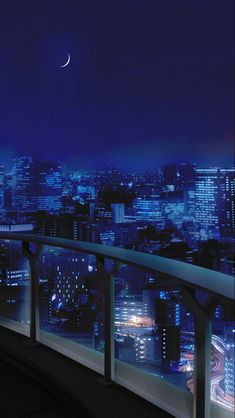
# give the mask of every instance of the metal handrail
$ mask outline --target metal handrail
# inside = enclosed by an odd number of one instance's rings
[[[104,338],[105,342],[104,355],[104,372],[106,384],[112,382],[114,375],[114,332],[113,325],[114,303],[114,280],[113,273],[109,274],[105,268],[105,258],[153,272],[159,272],[177,279],[177,284],[182,289],[183,301],[195,316],[195,354],[193,408],[193,418],[210,418],[210,370],[211,358],[212,314],[221,299],[229,302],[234,301],[234,278],[229,275],[179,261],[141,252],[80,241],[20,233],[0,232],[0,239],[21,241],[24,254],[29,260],[31,276],[30,311],[30,336],[33,343],[37,342],[39,326],[39,257],[42,249],[45,245],[82,252],[96,256],[98,270],[103,273],[104,281],[104,297],[105,301],[104,312]],[[198,301],[194,291],[196,287],[209,293],[206,303],[202,304]],[[30,247],[31,243],[36,245],[33,251]]]
[[[0,232],[0,239],[8,239],[29,242],[41,245],[45,245],[78,251],[122,262],[139,268],[146,269],[153,272],[159,272],[173,277],[179,280],[185,285],[192,287],[200,288],[209,292],[216,296],[233,300],[235,299],[235,285],[233,276],[180,261],[142,252],[125,249],[118,247],[114,247],[98,244],[61,238],[58,238],[20,233]]]

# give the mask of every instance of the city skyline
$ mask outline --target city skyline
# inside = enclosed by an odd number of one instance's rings
[[[55,161],[51,161],[18,154],[12,161],[12,166],[10,172],[0,163],[0,221],[5,222],[16,222],[28,220],[40,225],[40,211],[45,211],[45,216],[51,214],[66,223],[65,230],[58,228],[57,234],[64,234],[66,230],[70,238],[88,241],[108,241],[112,245],[129,245],[128,235],[120,239],[118,225],[132,225],[132,231],[133,245],[138,249],[137,231],[144,230],[151,225],[159,231],[167,231],[168,227],[176,232],[170,237],[173,241],[176,236],[179,241],[188,243],[189,247],[196,248],[205,240],[212,238],[220,241],[224,239],[229,241],[233,246],[232,232],[235,225],[234,210],[234,167],[198,167],[194,164],[185,163],[164,165],[153,171],[130,171],[111,166],[99,170],[85,171],[61,165]],[[77,227],[72,231],[67,229],[72,216]],[[229,260],[225,268],[233,268]],[[156,231],[151,234],[156,238]]]
[[[185,159],[180,159],[177,161],[173,159],[157,164],[142,166],[135,164],[125,165],[127,164],[116,163],[113,161],[104,161],[101,163],[94,166],[92,161],[88,164],[84,164],[74,160],[63,160],[63,158],[56,159],[53,155],[49,156],[45,154],[37,152],[38,153],[22,152],[13,150],[9,151],[4,150],[6,151],[1,154],[0,165],[4,166],[6,171],[10,173],[12,169],[13,160],[19,156],[22,157],[29,157],[35,160],[49,162],[54,162],[58,163],[62,167],[64,167],[70,171],[74,171],[89,172],[103,170],[110,168],[115,168],[132,173],[136,172],[137,173],[152,172],[156,171],[161,170],[164,165],[172,165],[176,164],[178,166],[184,164],[191,164],[198,168],[224,168],[235,167],[235,162],[231,155],[231,159],[227,161],[222,164],[216,163],[218,164],[209,161],[202,163],[198,163],[193,159],[183,160]]]
[[[234,168],[198,168],[194,165],[185,163],[165,165],[153,172],[130,172],[113,167],[93,171],[66,170],[56,162],[18,155],[14,158],[11,173],[5,171],[0,160],[0,231],[3,235],[0,245],[0,316],[19,322],[27,330],[29,326],[29,299],[30,277],[27,260],[23,254],[21,242],[4,239],[4,233],[21,232],[47,238],[66,238],[66,242],[102,244],[100,248],[116,247],[117,251],[137,252],[140,258],[147,256],[174,259],[197,268],[210,269],[212,275],[224,273],[226,280],[232,280],[235,269],[233,253],[234,245],[235,210],[234,203],[235,187]],[[182,289],[174,276],[159,272],[146,271],[125,263],[120,265],[114,277],[114,347],[115,359],[177,386],[182,390],[193,392],[194,388],[195,325],[190,306],[185,305]],[[104,303],[103,274],[94,255],[60,248],[45,246],[39,258],[39,332],[45,332],[62,341],[68,340],[76,353],[77,344],[98,352],[101,356],[104,351]],[[232,304],[221,301],[214,309],[212,315],[212,330],[211,399],[230,411],[234,411],[234,324]],[[205,303],[205,292],[198,290],[197,299],[200,304]],[[104,263],[108,272],[111,267],[112,261],[107,258]]]

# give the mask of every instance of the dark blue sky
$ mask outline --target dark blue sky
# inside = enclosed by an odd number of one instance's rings
[[[89,1],[70,0],[22,1],[14,0],[1,5],[0,17],[0,151],[3,159],[12,152],[33,152],[68,162],[77,167],[96,167],[109,162],[129,167],[152,168],[166,162],[189,161],[203,165],[214,164],[227,164],[233,161],[233,1],[190,0],[166,1],[149,0]],[[72,56],[69,66],[63,69],[59,68],[66,60],[68,52]]]

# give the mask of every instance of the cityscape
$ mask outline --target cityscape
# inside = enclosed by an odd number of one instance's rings
[[[76,170],[55,161],[21,154],[14,157],[10,168],[0,161],[0,231],[24,232],[103,244],[149,253],[186,262],[235,276],[234,247],[235,208],[234,204],[235,186],[235,169],[232,165],[224,167],[200,167],[192,163],[175,163],[163,165],[151,171],[125,170],[111,165],[95,170]],[[189,308],[183,304],[181,291],[172,277],[143,271],[123,264],[115,275],[114,329],[115,335],[115,358],[193,393],[194,347],[194,318]],[[46,247],[40,257],[40,329],[75,342],[102,353],[104,349],[104,292],[102,276],[94,256],[51,247]],[[211,367],[211,399],[229,410],[234,410],[234,350],[235,326],[232,306],[222,303],[214,310]],[[23,255],[20,243],[2,240],[0,244],[0,314],[28,326],[29,322],[28,296],[30,277],[28,263]],[[199,291],[198,298],[202,300],[206,295]],[[107,260],[107,269],[112,269],[112,262]]]
[[[2,334],[0,354],[15,368],[17,362],[26,362],[33,381],[38,380],[43,391],[58,386],[58,400],[68,399],[68,406],[78,399],[73,412],[80,417],[80,405],[88,406],[84,416],[129,416],[166,416],[210,418],[231,417],[235,412],[235,324],[232,288],[235,274],[234,53],[234,0],[161,1],[125,0],[116,1],[42,0],[2,1],[0,16],[0,236],[0,326]],[[3,361],[0,368],[3,383],[0,415],[26,415],[35,396],[23,385],[9,385]],[[56,405],[48,410],[49,417],[64,414]],[[32,415],[48,415],[40,398],[40,410]],[[6,411],[6,392],[10,400]],[[15,347],[8,341],[20,341]],[[25,404],[25,413],[17,400]],[[66,402],[66,416],[71,416]]]

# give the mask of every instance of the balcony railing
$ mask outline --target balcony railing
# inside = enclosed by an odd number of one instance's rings
[[[90,243],[19,233],[0,233],[0,238],[4,242],[17,242],[21,246],[23,256],[28,260],[29,266],[28,282],[29,286],[29,317],[26,321],[2,312],[0,304],[0,324],[29,336],[32,344],[40,342],[62,353],[103,374],[106,384],[116,382],[138,394],[176,417],[185,418],[233,418],[233,397],[227,394],[223,385],[219,385],[223,371],[221,363],[227,346],[220,338],[212,334],[212,317],[216,307],[221,303],[229,305],[234,302],[234,280],[232,276],[178,261],[140,252]],[[148,300],[140,306],[147,311],[139,317],[137,298],[115,298],[115,284],[122,268],[132,269],[138,281],[137,270],[149,275],[160,277],[161,287],[164,283],[174,296],[180,298],[182,304],[191,312],[194,319],[193,329],[181,330],[191,346],[194,356],[188,352],[184,357],[191,359],[191,363],[181,365],[187,372],[186,388],[174,383],[174,376],[161,370],[156,374],[155,368],[145,361],[148,356],[148,350],[155,350],[157,344],[161,344],[163,363],[165,356],[165,341],[167,337],[166,326],[160,326],[162,340],[157,341],[154,325],[149,316],[149,310],[154,309],[153,305],[148,306]],[[91,337],[84,333],[78,337],[71,329],[62,335],[58,330],[55,320],[49,329],[42,324],[43,317],[42,308],[44,297],[39,290],[45,280],[45,269],[57,269],[57,281],[49,278],[46,304],[50,312],[52,303],[61,292],[69,296],[70,282],[78,283],[79,278],[71,269],[71,276],[64,276],[59,263],[61,259],[60,254],[52,253],[56,264],[42,263],[44,250],[51,247],[72,252],[73,258],[66,258],[67,262],[73,263],[77,254],[89,255],[88,273],[97,273],[96,278],[104,278],[102,290],[104,306],[99,305],[103,313],[98,320],[93,321],[96,325],[100,322],[102,331],[95,331],[98,339],[99,332],[103,332],[104,344],[100,343],[98,348],[85,340]],[[9,279],[0,288],[0,297],[2,288],[17,287],[21,280],[13,280],[20,276],[18,269],[13,270]],[[126,341],[125,349],[120,349],[118,357],[116,354],[118,341]],[[211,350],[212,344],[217,350],[212,363]],[[177,323],[177,304],[174,304],[175,325]],[[81,306],[86,306],[82,299],[89,297],[85,292],[81,297]],[[138,365],[133,359],[133,352],[138,352]],[[71,309],[72,320],[76,322],[77,318]],[[4,296],[5,300],[10,303],[15,300]],[[134,313],[130,320],[126,311]],[[124,282],[123,278],[118,281],[119,285]],[[122,288],[122,295],[125,295],[126,289]],[[57,313],[59,318],[59,306],[57,306]],[[151,276],[148,284],[151,288]],[[90,298],[95,297],[91,292]],[[136,343],[130,346],[131,341]],[[86,309],[82,314],[86,315]],[[60,318],[61,324],[64,318]]]

